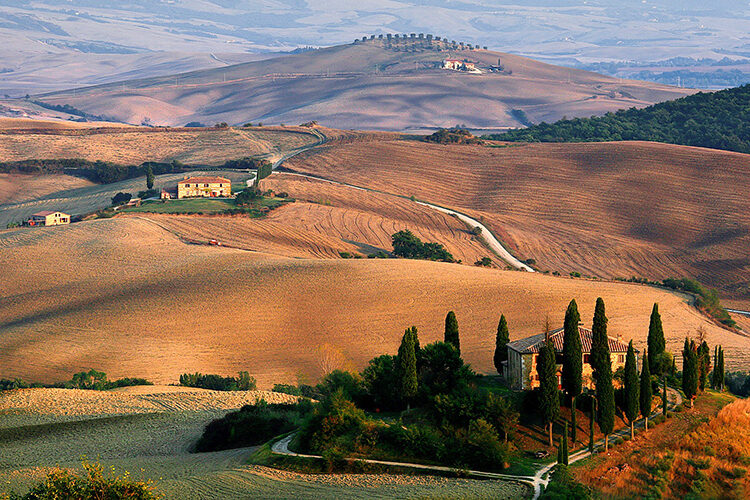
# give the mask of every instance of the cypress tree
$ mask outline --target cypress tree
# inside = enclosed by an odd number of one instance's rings
[[[630,424],[631,435],[631,439],[634,438],[634,421],[638,418],[640,409],[639,392],[640,387],[637,369],[637,364],[632,339],[629,343],[624,370],[624,384],[625,414]]]
[[[557,462],[558,464],[562,464],[564,463],[563,452],[563,440],[562,436],[561,436],[558,443],[557,454]]]
[[[416,355],[414,341],[416,330],[406,329],[400,346],[398,352],[398,380],[401,397],[407,404],[407,410],[410,406],[410,402],[417,395],[417,384]]]
[[[608,437],[614,427],[615,401],[612,378],[611,361],[607,333],[607,319],[603,300],[598,298],[596,304],[592,327],[592,345],[591,360],[598,403],[597,420],[600,429],[605,436],[605,451],[608,450]]]
[[[561,437],[561,441],[562,461],[559,462],[567,466],[569,464],[569,460],[568,437],[568,426],[566,421],[564,428],[563,436]]]
[[[559,416],[559,392],[554,347],[549,339],[543,345],[538,356],[537,368],[540,384],[540,405],[542,412],[543,419],[549,431],[549,447],[553,446],[552,431],[554,420]]]
[[[725,384],[725,373],[724,354],[723,347],[719,345],[719,366],[718,385],[720,391],[723,391]]]
[[[563,348],[562,385],[571,401],[571,418],[572,438],[574,442],[576,438],[576,424],[575,399],[580,395],[582,388],[582,349],[578,325],[580,321],[580,315],[574,298],[569,304],[565,316],[564,325]]]
[[[666,378],[664,375],[662,378],[662,411],[664,416],[666,416],[668,411],[667,408],[668,401],[667,400],[667,393]]]
[[[460,355],[460,347],[459,332],[458,323],[454,312],[450,311],[447,315],[445,321],[445,326],[444,341],[453,345],[456,349]]]
[[[146,179],[147,189],[150,190],[153,188],[154,182],[155,177],[151,165],[148,165],[146,171]]]
[[[509,342],[509,332],[507,322],[503,313],[501,316],[497,329],[496,342],[496,346],[493,360],[495,368],[499,374],[503,374],[502,366],[502,362],[507,361],[508,356],[507,351],[507,345]]]
[[[641,375],[640,378],[640,389],[639,393],[640,411],[645,420],[645,429],[648,430],[648,421],[651,411],[652,390],[650,369],[649,364],[648,353],[644,352]]]
[[[698,388],[698,356],[694,341],[687,338],[686,337],[682,354],[683,358],[682,387],[684,393],[689,403],[690,407],[692,407],[694,397],[696,396]]]
[[[711,367],[710,356],[710,349],[705,339],[698,348],[698,363],[699,387],[701,392],[705,390],[709,372]]]
[[[647,343],[647,349],[650,355],[650,372],[656,375],[661,374],[663,369],[660,365],[661,354],[665,351],[665,341],[662,323],[658,307],[658,303],[655,303],[652,310],[649,327]]]
[[[603,371],[605,368],[609,369],[611,374],[611,361],[607,333],[607,324],[608,320],[605,313],[605,306],[602,298],[597,298],[592,327],[592,344],[590,357],[595,383],[599,372]]]
[[[718,371],[719,367],[718,350],[718,346],[715,346],[713,360],[714,358],[714,367],[711,373],[711,387],[716,390],[718,387]]]
[[[418,336],[418,332],[416,326],[412,326],[411,329],[411,333],[414,345],[415,354],[418,360],[419,356],[420,349],[420,344]]]

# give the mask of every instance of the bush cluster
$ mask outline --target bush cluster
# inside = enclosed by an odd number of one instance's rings
[[[440,129],[432,134],[424,138],[424,142],[431,142],[441,144],[484,144],[483,140],[475,136],[465,129],[459,128],[453,128],[449,129]]]
[[[152,385],[151,382],[143,378],[132,378],[128,377],[112,381],[108,380],[106,373],[92,369],[87,372],[85,371],[74,374],[71,380],[52,384],[28,383],[20,379],[0,379],[0,390],[9,390],[36,387],[59,388],[97,390],[109,390],[114,388],[145,385]]]
[[[408,230],[402,230],[392,235],[392,241],[394,249],[393,254],[399,257],[414,259],[420,259],[449,262],[455,262],[453,257],[440,243],[423,243],[418,237]]]
[[[216,375],[215,374],[187,373],[180,375],[179,381],[181,386],[193,387],[223,391],[244,391],[256,389],[256,379],[250,376],[247,371],[240,371],[237,377]]]
[[[306,403],[301,402],[296,404],[268,404],[261,400],[255,405],[245,405],[240,410],[229,413],[225,416],[209,423],[206,427],[196,446],[196,451],[201,452],[215,451],[240,447],[252,446],[264,443],[274,437],[292,430],[299,426],[301,422],[301,417],[310,411],[309,399]]]

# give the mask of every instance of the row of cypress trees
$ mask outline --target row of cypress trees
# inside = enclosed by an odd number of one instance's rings
[[[717,390],[723,390],[725,377],[724,366],[724,356],[722,346],[715,346],[713,371],[711,371],[711,363],[710,348],[705,340],[698,344],[692,339],[686,337],[682,353],[683,360],[682,381],[682,389],[691,408],[697,394],[705,390],[709,382],[708,378],[711,373],[710,386]]]

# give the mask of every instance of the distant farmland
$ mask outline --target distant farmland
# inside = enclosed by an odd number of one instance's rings
[[[737,306],[750,305],[750,196],[750,155],[705,149],[644,142],[577,144],[526,144],[507,147],[449,146],[368,136],[360,142],[351,137],[299,155],[285,164],[289,169],[406,196],[412,196],[461,210],[484,221],[520,259],[533,258],[541,270],[573,272],[605,277],[642,277],[657,279],[673,276],[690,276],[719,289],[724,297],[734,299]]]
[[[395,353],[405,327],[417,325],[423,344],[442,338],[445,312],[455,309],[461,328],[462,353],[477,371],[491,374],[495,334],[500,313],[507,315],[513,339],[540,332],[548,313],[553,324],[561,324],[568,301],[577,298],[584,322],[590,323],[596,297],[603,297],[607,305],[610,334],[635,339],[638,348],[644,348],[652,303],[660,302],[669,351],[678,352],[685,336],[705,326],[710,344],[723,343],[729,369],[749,369],[750,339],[730,333],[711,324],[679,295],[645,286],[581,280],[452,264],[396,259],[292,259],[234,249],[186,244],[154,222],[129,217],[78,223],[66,227],[0,231],[0,337],[0,374],[40,381],[64,380],[74,372],[95,367],[113,377],[144,376],[156,382],[173,383],[183,371],[230,374],[249,369],[264,389],[277,382],[315,381],[325,369],[335,367],[361,369],[368,359],[383,353]]]
[[[139,127],[62,128],[56,123],[38,122],[44,125],[39,128],[0,128],[0,157],[4,161],[32,159],[81,158],[92,161],[100,160],[129,165],[150,161],[167,162],[175,159],[185,164],[208,165],[219,165],[226,161],[249,156],[268,155],[272,156],[318,141],[315,136],[298,128],[192,128],[170,129]],[[25,127],[25,123],[18,124]]]

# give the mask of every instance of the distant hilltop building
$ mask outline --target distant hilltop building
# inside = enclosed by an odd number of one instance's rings
[[[70,224],[71,219],[69,214],[57,211],[42,211],[34,214],[27,220],[27,225],[32,226],[53,226]]]
[[[507,365],[503,366],[503,371],[510,385],[514,389],[530,390],[539,387],[539,376],[537,370],[537,361],[540,350],[545,341],[547,335],[543,333],[514,341],[507,344],[508,358]],[[590,362],[590,357],[593,335],[590,329],[579,326],[578,328],[581,341],[583,361],[583,381],[585,387],[593,388],[592,369]],[[625,361],[628,345],[619,339],[609,337],[608,341],[611,358],[612,372],[625,365]],[[563,327],[548,333],[555,349],[557,369],[558,384],[561,384],[563,342],[564,332]]]
[[[231,180],[221,177],[212,177],[206,176],[204,177],[194,177],[186,178],[178,182],[177,198],[204,197],[231,197]]]
[[[445,59],[442,64],[442,68],[457,71],[478,72],[475,63],[467,61],[463,61],[455,59]]]

